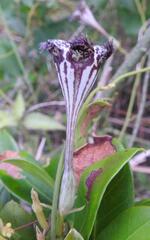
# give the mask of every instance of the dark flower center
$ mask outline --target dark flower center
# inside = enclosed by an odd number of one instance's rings
[[[80,37],[75,39],[71,42],[70,43],[70,50],[72,58],[75,62],[76,62],[88,59],[92,55],[94,54],[94,49],[91,43],[84,37]]]

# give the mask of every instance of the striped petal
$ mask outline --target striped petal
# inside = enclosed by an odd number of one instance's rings
[[[72,41],[56,40],[49,40],[46,42],[41,43],[40,50],[48,50],[50,54],[52,54],[55,64],[59,80],[62,90],[64,98],[66,103],[67,119],[66,142],[64,162],[64,171],[61,184],[61,189],[59,201],[59,210],[62,214],[66,214],[73,206],[75,195],[76,187],[76,183],[73,171],[73,149],[75,128],[78,115],[80,109],[95,81],[100,67],[105,60],[112,54],[113,49],[111,41],[101,46],[94,46],[84,37],[78,37]]]
[[[47,42],[41,43],[41,50],[48,50],[50,54],[52,54],[55,64],[59,80],[65,100],[66,104],[67,118],[67,133],[66,146],[68,146],[66,150],[66,154],[65,161],[68,162],[73,155],[73,151],[69,148],[73,145],[74,130],[78,114],[79,111],[94,83],[99,69],[103,62],[112,54],[113,49],[111,41],[105,44],[106,45],[98,46],[99,45],[94,46],[84,37],[78,37],[72,41],[56,40],[47,40]],[[69,157],[67,156],[69,153]]]

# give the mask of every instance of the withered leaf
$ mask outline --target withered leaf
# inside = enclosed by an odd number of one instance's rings
[[[116,150],[111,141],[112,141],[112,137],[107,135],[106,136],[98,137],[94,137],[93,139],[93,143],[88,143],[76,151],[74,152],[73,165],[74,172],[77,182],[79,183],[81,175],[86,168],[90,166],[90,165],[107,157],[115,152],[116,152]]]

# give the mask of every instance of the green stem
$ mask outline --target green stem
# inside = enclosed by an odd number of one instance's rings
[[[150,71],[150,67],[144,67],[146,68],[142,68],[134,71],[128,72],[119,76],[114,80],[113,81],[113,82],[103,87],[99,86],[92,91],[89,95],[85,103],[86,104],[88,105],[92,100],[95,94],[99,91],[104,91],[108,90],[112,88],[115,88],[117,84],[118,84],[126,78],[133,76],[137,74],[146,72]],[[80,115],[82,110],[81,108]]]
[[[7,102],[11,105],[13,105],[13,101],[7,96],[7,93],[6,95],[2,89],[0,89],[0,96],[2,96],[5,100]]]
[[[63,149],[59,162],[57,170],[55,182],[54,189],[53,197],[52,208],[51,217],[50,219],[51,223],[50,221],[51,230],[50,234],[51,236],[51,240],[55,240],[56,238],[56,228],[57,216],[57,212],[59,197],[60,188],[61,184],[61,180],[63,171],[64,155],[64,149]]]
[[[114,85],[116,85],[121,82],[124,78],[130,77],[139,73],[142,73],[150,71],[150,67],[146,67],[144,68],[143,68],[129,72],[126,73],[121,75],[122,76],[117,77],[113,82]]]
[[[140,16],[142,24],[144,24],[146,20],[145,13],[143,7],[143,6],[140,2],[139,0],[134,0],[136,6]]]
[[[137,89],[139,85],[140,79],[140,75],[138,74],[136,78],[133,86],[131,95],[128,108],[127,111],[126,117],[122,128],[120,134],[119,139],[121,142],[123,138],[125,133],[130,121],[133,108],[134,104],[137,91]]]
[[[122,141],[123,138],[127,128],[129,124],[133,108],[134,104],[137,91],[137,89],[139,85],[141,78],[141,72],[137,73],[135,81],[133,87],[130,99],[129,104],[127,111],[127,114],[122,128],[119,136],[119,140]],[[143,66],[145,61],[145,57],[144,56],[142,60],[141,61],[141,65],[140,63],[141,68]]]
[[[3,14],[3,11],[0,5],[0,15],[5,28],[6,33],[8,38],[10,42],[11,47],[16,57],[18,64],[20,68],[20,70],[21,70],[24,77],[24,81],[25,83],[28,87],[30,91],[31,93],[32,91],[32,87],[29,83],[28,78],[28,76],[26,72],[21,58],[17,49],[17,47],[15,43],[12,38],[11,33],[8,27]]]

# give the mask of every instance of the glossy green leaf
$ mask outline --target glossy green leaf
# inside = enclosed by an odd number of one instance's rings
[[[28,114],[25,118],[23,122],[24,126],[28,129],[33,130],[46,130],[44,131],[52,130],[50,131],[57,130],[65,130],[64,126],[55,120],[51,117],[47,115],[46,115],[38,112],[35,112]]]
[[[127,150],[118,152],[105,159],[98,162],[94,164],[84,171],[83,176],[82,176],[76,201],[75,208],[78,208],[85,205],[85,207],[82,212],[77,212],[74,217],[74,226],[81,234],[85,239],[89,239],[91,232],[93,228],[97,213],[99,207],[101,203],[102,198],[105,192],[108,185],[111,181],[116,175],[123,167],[123,166],[140,150],[136,148],[132,148]],[[86,201],[87,190],[86,181],[91,172],[96,170],[101,170],[101,172],[94,182],[90,193],[90,201]]]
[[[149,240],[150,238],[150,207],[142,206],[140,207],[133,207],[125,211],[124,211],[111,222],[101,233],[97,238],[97,240]]]
[[[11,223],[13,228],[16,228],[16,233],[20,235],[20,238],[17,239],[25,240],[30,239],[30,240],[34,240],[36,239],[35,234],[35,232],[33,224],[32,224],[26,228],[27,227],[23,227],[23,225],[28,224],[34,221],[35,219],[31,213],[25,212],[25,210],[17,203],[13,201],[9,201],[0,212],[0,218],[2,218],[3,222],[6,223],[10,222]],[[22,228],[17,231],[17,228],[22,226]]]
[[[84,240],[82,236],[81,237],[80,233],[75,230],[77,229],[72,228],[74,229],[71,229],[67,235],[64,240]]]
[[[126,164],[122,169],[114,178],[110,183],[107,188],[102,199],[102,201],[100,207],[98,211],[96,223],[96,235],[103,229],[122,211],[134,205],[134,189],[132,175],[130,168],[128,164]]]
[[[107,188],[102,199],[102,201],[100,207],[98,211],[96,223],[94,227],[95,229],[96,235],[111,222],[113,218],[117,216],[122,211],[130,207],[134,204],[134,190],[132,173],[128,164],[126,164],[123,168],[114,178],[110,183]],[[112,142],[115,147],[117,151],[121,151],[125,150],[123,146],[120,142],[119,140],[114,138]]]
[[[19,154],[20,158],[32,163],[37,165],[41,166],[40,162],[36,160],[35,160],[34,156],[29,153],[30,152],[24,151],[20,151]]]
[[[6,127],[10,127],[17,126],[17,122],[13,115],[11,111],[4,110],[0,110],[0,129]]]
[[[26,181],[28,181],[30,185],[34,188],[40,193],[48,200],[50,201],[52,199],[53,181],[53,180],[47,173],[43,168],[36,164],[34,164],[25,160],[21,159],[13,159],[9,160],[5,160],[4,162],[8,162],[22,169],[23,170],[23,174],[26,178]]]
[[[16,119],[19,120],[22,118],[25,110],[25,101],[21,92],[19,92],[15,100],[13,105],[12,112]]]
[[[12,136],[5,130],[0,130],[0,151],[1,153],[7,150],[18,151],[18,147],[17,144]]]
[[[4,185],[7,190],[15,196],[21,200],[23,200],[31,204],[31,199],[30,195],[32,187],[26,180],[27,179],[16,179],[7,174],[5,171],[1,170],[0,171],[0,178]]]

